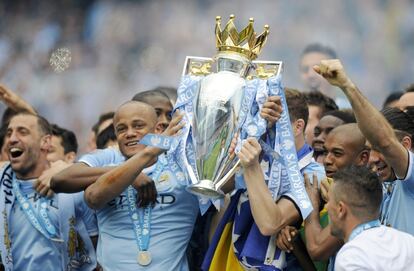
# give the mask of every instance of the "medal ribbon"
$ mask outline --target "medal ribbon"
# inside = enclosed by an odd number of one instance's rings
[[[127,192],[128,208],[130,217],[133,225],[133,229],[136,241],[139,251],[148,251],[150,239],[150,235],[151,227],[150,229],[152,207],[137,208],[136,199],[135,189],[131,186],[127,187]],[[158,180],[165,165],[163,158],[158,160],[155,170],[152,176],[152,180]]]
[[[348,242],[352,240],[364,231],[372,228],[379,227],[381,224],[379,220],[377,219],[358,225],[356,228],[355,227],[352,231],[349,237]]]
[[[40,208],[39,212],[40,216],[39,218],[36,213],[33,207],[29,200],[23,195],[20,189],[18,181],[14,178],[13,185],[13,190],[16,194],[16,198],[18,202],[26,216],[34,227],[43,235],[48,239],[55,241],[62,242],[62,240],[58,238],[56,229],[52,223],[47,213],[47,200],[43,197],[39,198]]]

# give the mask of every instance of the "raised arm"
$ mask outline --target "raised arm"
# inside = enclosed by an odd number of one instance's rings
[[[37,113],[31,105],[22,98],[12,91],[5,86],[0,84],[0,98],[6,105],[7,106],[15,111],[20,112],[22,111],[27,112],[33,114],[37,114]]]
[[[322,60],[320,65],[314,66],[314,70],[325,78],[330,84],[341,88],[347,97],[351,104],[355,114],[359,128],[374,148],[378,149],[384,156],[387,161],[392,167],[398,177],[403,178],[407,174],[408,166],[408,152],[398,140],[395,135],[392,127],[382,115],[364,96],[346,74],[341,62],[337,59],[331,60]]]
[[[244,142],[241,150],[238,155],[244,171],[244,177],[248,192],[251,209],[253,217],[260,231],[264,235],[269,236],[278,233],[284,226],[294,224],[300,219],[300,215],[293,202],[285,198],[281,198],[278,202],[274,201],[270,192],[265,182],[264,176],[259,161],[259,157],[261,150],[260,144],[253,138],[249,138]]]

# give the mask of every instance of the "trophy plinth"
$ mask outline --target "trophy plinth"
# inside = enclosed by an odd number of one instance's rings
[[[191,193],[196,195],[201,196],[212,198],[218,198],[223,197],[223,194],[218,191],[217,191],[216,187],[213,182],[214,181],[208,180],[202,180],[198,183],[187,187],[187,191]]]

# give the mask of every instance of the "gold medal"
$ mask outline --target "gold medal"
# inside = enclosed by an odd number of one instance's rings
[[[150,255],[149,251],[139,251],[137,259],[138,264],[142,266],[146,266],[150,264],[152,260],[151,257],[151,253]]]

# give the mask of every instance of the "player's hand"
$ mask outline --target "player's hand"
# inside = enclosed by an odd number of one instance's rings
[[[135,180],[133,184],[132,185],[137,191],[137,203],[138,207],[146,207],[150,205],[153,207],[155,205],[157,196],[157,192],[154,181],[146,175],[142,173],[135,179]]]
[[[260,145],[256,139],[252,137],[251,137],[249,138],[248,138],[242,142],[242,146],[240,151],[238,154],[239,159],[241,164],[243,168],[246,168],[260,164],[259,163],[259,157],[262,150]]]
[[[328,202],[329,198],[329,191],[333,183],[333,179],[328,177],[327,178],[321,181],[321,193],[322,199],[326,202]]]
[[[61,160],[57,160],[59,161],[52,162],[50,168],[44,171],[35,182],[34,184],[34,188],[40,195],[48,197],[52,197],[54,193],[52,189],[50,188],[50,184],[52,177],[61,171],[65,169],[71,165],[71,163],[68,163]]]
[[[230,157],[230,161],[235,155],[235,151],[237,144],[238,137],[238,133],[235,133],[233,137],[229,148],[228,153]]]
[[[298,230],[294,227],[290,226],[286,226],[278,233],[276,241],[276,246],[282,250],[287,252],[291,252],[293,249],[293,245],[294,239],[298,234]]]
[[[328,60],[322,60],[319,65],[317,65],[313,66],[314,71],[321,75],[323,77],[332,85],[337,86],[340,88],[344,88],[349,86],[353,86],[352,82],[347,75],[340,60],[336,59],[332,59]]]
[[[276,122],[280,119],[283,109],[281,104],[281,100],[279,96],[269,96],[264,104],[260,113],[261,117],[265,119],[267,121],[268,127],[269,128],[273,127]]]
[[[315,211],[318,211],[320,206],[320,193],[318,187],[318,180],[316,175],[314,173],[313,176],[313,180],[312,184],[310,183],[309,176],[306,174],[304,174],[304,178],[306,191],[310,200]]]

